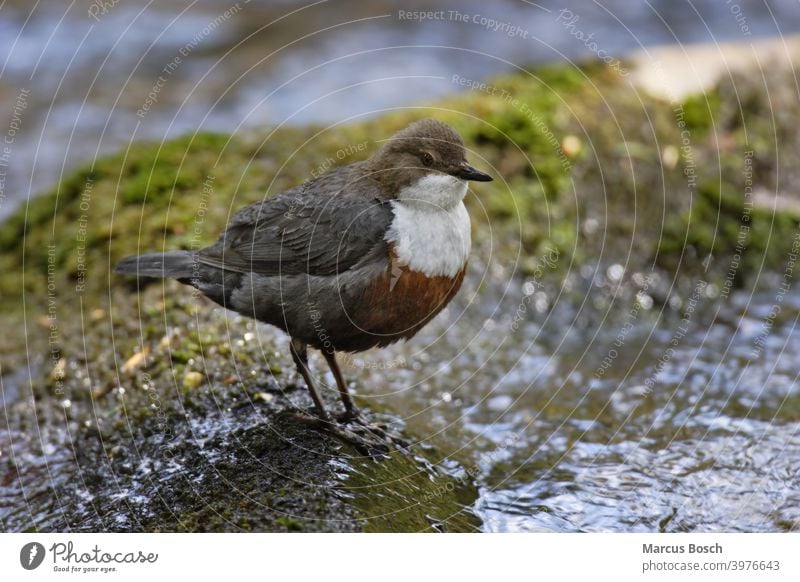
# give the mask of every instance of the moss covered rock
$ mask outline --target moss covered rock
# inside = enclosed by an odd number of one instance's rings
[[[194,134],[161,143],[141,143],[86,165],[52,190],[22,206],[0,229],[1,360],[13,446],[31,459],[28,488],[40,494],[33,512],[23,502],[3,515],[5,529],[314,530],[452,529],[464,532],[480,525],[466,508],[475,497],[474,485],[450,475],[434,475],[424,459],[405,456],[378,465],[349,460],[350,488],[342,484],[334,458],[349,454],[328,438],[289,423],[284,411],[311,404],[297,383],[281,335],[227,313],[174,282],[135,283],[110,274],[111,266],[123,256],[161,249],[196,248],[212,242],[236,209],[305,181],[326,168],[363,159],[379,147],[379,141],[421,116],[437,116],[462,133],[477,167],[490,167],[497,179],[468,197],[477,252],[508,267],[512,277],[537,276],[558,286],[568,272],[591,266],[590,274],[611,264],[625,265],[621,277],[654,270],[688,288],[698,269],[709,279],[730,279],[739,286],[762,269],[780,271],[798,224],[798,137],[794,123],[800,112],[786,80],[772,79],[769,94],[752,78],[730,78],[708,93],[676,104],[644,95],[611,70],[589,65],[583,68],[551,67],[497,77],[478,87],[431,104],[344,126],[287,128],[232,135]],[[0,457],[0,481],[15,482],[12,454]],[[40,478],[57,459],[54,486]],[[358,493],[373,483],[386,483],[363,498]],[[428,498],[428,505],[408,501]]]

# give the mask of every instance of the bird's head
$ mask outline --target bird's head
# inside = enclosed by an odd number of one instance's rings
[[[462,138],[453,128],[435,119],[427,118],[411,124],[388,139],[377,153],[368,162],[372,177],[384,184],[394,199],[411,203],[418,202],[447,208],[461,201],[466,194],[468,181],[491,181],[492,177],[468,164],[466,158],[466,152]]]

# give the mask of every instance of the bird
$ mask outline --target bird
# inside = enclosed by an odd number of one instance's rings
[[[364,422],[337,362],[336,352],[360,352],[411,338],[430,321],[454,298],[464,279],[471,247],[471,222],[464,203],[469,181],[488,182],[494,178],[467,163],[465,143],[454,128],[435,118],[422,118],[394,134],[368,159],[336,167],[300,185],[238,210],[215,243],[199,250],[176,250],[126,257],[116,264],[115,273],[140,277],[173,278],[192,287],[225,308],[276,327],[289,334],[289,351],[315,406],[309,420],[339,436],[355,439],[353,432],[342,428],[345,423]],[[345,413],[333,416],[326,407],[309,368],[308,347],[319,349],[332,372]]]

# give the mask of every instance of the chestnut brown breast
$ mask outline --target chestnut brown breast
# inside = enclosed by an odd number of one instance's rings
[[[466,264],[455,277],[439,276],[428,276],[423,273],[410,270],[398,260],[394,251],[394,245],[389,245],[390,258],[389,267],[381,277],[377,278],[365,289],[362,302],[355,322],[365,335],[369,335],[371,346],[384,346],[399,340],[411,338],[446,306],[460,289],[466,269]]]

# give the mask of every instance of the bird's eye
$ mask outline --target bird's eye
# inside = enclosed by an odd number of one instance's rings
[[[426,166],[430,166],[433,162],[434,161],[433,157],[430,153],[426,152],[424,152],[421,157],[422,163]]]

